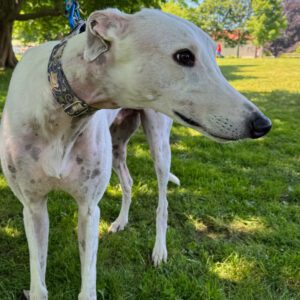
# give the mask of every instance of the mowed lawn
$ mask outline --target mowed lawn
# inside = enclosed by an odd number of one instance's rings
[[[107,234],[108,226],[118,215],[121,202],[121,189],[115,174],[101,204],[101,217],[97,272],[98,276],[97,283],[98,299],[177,299],[277,299],[300,299],[300,72],[300,59],[226,59],[218,61],[224,74],[234,86],[257,104],[273,120],[273,129],[266,138],[227,144],[218,144],[189,129],[175,125],[172,131],[172,171],[181,179],[181,186],[169,185],[169,197],[168,262],[157,269],[151,265],[151,254],[155,237],[155,213],[157,202],[157,190],[155,173],[144,136],[141,131],[131,140],[128,153],[128,164],[134,180],[133,200],[129,224],[125,231],[115,234]],[[80,286],[80,267],[77,243],[77,211],[75,203],[71,197],[63,193],[54,192],[49,196],[50,235],[47,277],[49,299],[63,300],[76,299]],[[29,264],[27,244],[22,221],[22,208],[1,175],[0,180],[0,300],[15,299],[21,290],[29,287]],[[0,71],[0,102],[2,108],[11,72]]]

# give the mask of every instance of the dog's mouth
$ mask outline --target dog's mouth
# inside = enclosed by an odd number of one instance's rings
[[[176,115],[182,120],[186,123],[192,126],[194,126],[198,127],[203,128],[199,123],[195,121],[191,118],[189,118],[174,110],[174,114]]]
[[[183,121],[192,127],[197,130],[199,130],[204,134],[214,139],[219,142],[227,142],[237,140],[236,138],[230,138],[218,136],[209,132],[205,127],[198,122],[194,120],[191,118],[185,116],[177,111],[173,110],[174,114],[178,117]]]

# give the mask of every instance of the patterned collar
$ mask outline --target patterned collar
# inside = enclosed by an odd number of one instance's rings
[[[61,62],[61,58],[63,54],[64,49],[67,43],[67,39],[64,39],[58,44],[54,47],[50,56],[48,67],[48,78],[51,88],[52,93],[54,97],[64,110],[66,114],[72,117],[72,118],[94,113],[97,109],[94,108],[85,103],[85,101],[79,98],[73,91],[68,82],[63,70]]]

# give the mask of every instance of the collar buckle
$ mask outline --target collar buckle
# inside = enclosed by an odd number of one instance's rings
[[[78,100],[64,107],[64,112],[68,114],[69,116],[74,117],[78,117],[88,112],[89,110],[89,106],[81,101]]]

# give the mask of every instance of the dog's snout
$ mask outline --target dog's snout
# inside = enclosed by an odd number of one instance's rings
[[[270,119],[263,115],[255,115],[255,116],[252,120],[250,125],[251,127],[251,138],[255,139],[263,136],[269,132],[272,126],[272,123]]]

